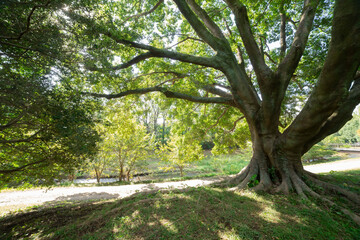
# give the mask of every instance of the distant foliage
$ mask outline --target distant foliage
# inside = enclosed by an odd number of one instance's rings
[[[330,149],[329,148],[328,146],[321,144],[316,144],[302,157],[302,160],[305,162],[312,162],[321,160],[325,160],[327,159],[336,153],[336,152]]]
[[[198,161],[205,157],[201,146],[199,142],[193,138],[188,134],[184,134],[182,135],[174,135],[170,136],[170,140],[167,144],[162,146],[158,152],[164,162],[168,163],[169,166],[164,169],[167,170],[171,170],[177,168],[180,172],[180,176],[183,177],[184,175],[184,168],[193,162]]]

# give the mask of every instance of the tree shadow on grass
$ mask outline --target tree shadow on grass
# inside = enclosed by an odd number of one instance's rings
[[[82,193],[64,196],[59,197],[54,200],[55,201],[47,202],[48,203],[52,203],[62,201],[72,202],[88,200],[101,200],[114,199],[119,198],[119,194],[111,194],[104,192],[90,192],[86,193]]]
[[[311,221],[318,222],[315,218],[321,214],[322,210],[315,210],[303,204],[296,197],[293,204],[284,196],[274,196],[251,193],[241,194],[214,188],[189,188],[184,190],[153,191],[152,193],[139,194],[123,199],[110,202],[95,202],[83,204],[75,204],[41,209],[31,212],[8,217],[0,220],[0,239],[36,238],[43,239],[352,239],[350,234],[346,233],[334,220],[330,219],[328,223],[335,223],[335,227],[313,225]],[[324,231],[328,234],[320,234]]]

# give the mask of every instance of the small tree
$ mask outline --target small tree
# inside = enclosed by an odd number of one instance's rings
[[[184,168],[189,164],[195,161],[201,160],[204,156],[200,143],[196,140],[194,140],[191,136],[184,134],[186,135],[174,135],[170,136],[170,140],[167,145],[163,145],[160,149],[160,153],[164,162],[168,163],[171,166],[166,169],[178,168],[180,172],[180,176],[183,177],[184,173]]]
[[[114,113],[111,109],[106,118],[106,135],[105,133],[102,149],[106,154],[108,158],[116,159],[113,163],[115,165],[115,169],[118,171],[119,181],[125,180],[129,181],[132,176],[132,172],[144,166],[146,158],[147,160],[151,154],[153,143],[153,139],[146,131],[146,127],[138,123],[133,115],[127,109],[122,106],[123,111]],[[125,111],[127,114],[123,114]],[[118,111],[119,108],[115,109]]]

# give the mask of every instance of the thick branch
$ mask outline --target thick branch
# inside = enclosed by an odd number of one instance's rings
[[[222,41],[210,32],[198,18],[190,8],[188,4],[183,0],[174,0],[174,1],[178,7],[182,14],[187,20],[192,27],[201,39],[202,39],[207,43],[215,50],[224,49],[224,45]],[[226,46],[228,51],[229,46]],[[208,24],[210,24],[209,21]]]
[[[348,121],[352,119],[352,114],[357,105],[360,103],[360,79],[354,83],[354,85],[351,90],[348,98],[339,108],[339,109],[332,114],[321,128],[317,135],[307,142],[304,146],[302,154],[305,154],[311,147],[325,138],[330,135],[340,130]]]
[[[254,36],[251,30],[246,8],[242,3],[237,0],[225,0],[234,14],[237,27],[238,28],[251,62],[258,77],[259,84],[263,84],[262,80],[263,81],[268,78],[273,73],[268,66],[267,66],[258,46],[254,38]]]
[[[168,58],[175,60],[178,60],[184,62],[191,63],[203,66],[212,67],[218,69],[220,68],[220,64],[218,64],[216,57],[209,58],[190,55],[171,51],[163,49],[156,48],[148,45],[134,42],[119,38],[110,33],[105,34],[116,41],[116,42],[129,46],[139,49],[148,50],[153,57]]]
[[[323,127],[335,112],[345,111],[348,106],[343,105],[348,99],[352,99],[357,90],[356,84],[350,92],[348,90],[355,77],[360,64],[360,2],[357,0],[336,1],[332,31],[332,36],[327,57],[315,88],[309,98],[305,106],[288,129],[284,132],[287,144],[289,149],[301,149],[307,142],[315,137],[316,143],[316,137],[320,132]]]
[[[281,4],[280,15],[281,19],[280,34],[280,62],[282,61],[285,55],[286,51],[286,13],[284,9],[283,4]]]
[[[216,24],[208,15],[205,10],[200,7],[194,0],[186,0],[186,1],[194,12],[196,13],[204,23],[205,25],[215,37],[220,38],[225,38],[220,28]]]
[[[89,66],[85,67],[89,70],[94,71],[102,71],[115,70],[119,70],[127,68],[140,62],[153,57],[155,56],[150,52],[148,52],[139,55],[135,57],[129,61],[116,66],[114,66],[110,68],[98,68],[95,66]]]
[[[129,95],[140,94],[144,94],[152,92],[160,92],[166,96],[168,98],[174,98],[187,100],[192,102],[205,103],[213,103],[224,104],[232,106],[234,105],[233,99],[231,98],[219,97],[204,97],[194,96],[182,93],[174,92],[162,87],[156,86],[158,87],[152,87],[139,89],[129,90],[116,94],[103,94],[93,93],[83,92],[83,94],[89,95],[95,97],[100,97],[109,99],[120,98]]]
[[[286,87],[296,69],[305,49],[309,34],[311,30],[317,7],[319,3],[319,0],[304,0],[304,6],[300,21],[294,37],[294,39],[288,52],[284,59],[283,59],[279,65],[278,71],[282,76]],[[284,15],[282,18],[282,25],[283,23],[283,18],[284,16],[284,25],[286,20],[286,16]]]
[[[229,92],[224,91],[219,88],[215,87],[215,85],[207,85],[201,88],[205,89],[204,90],[213,94],[223,97],[229,98],[233,98],[232,94]]]
[[[170,51],[165,49],[161,49],[145,44],[139,43],[124,39],[116,33],[109,30],[103,26],[97,24],[91,19],[82,16],[72,12],[63,12],[73,19],[81,22],[93,28],[97,32],[105,35],[112,39],[116,42],[124,45],[138,49],[147,50],[153,57],[166,58],[199,65],[204,66],[210,67],[218,69],[220,68],[220,63],[216,60],[219,58],[215,57],[210,58],[204,57],[200,57],[187,54]]]

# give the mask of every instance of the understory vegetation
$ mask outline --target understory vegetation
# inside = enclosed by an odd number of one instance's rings
[[[293,193],[287,196],[262,193],[256,193],[246,190],[238,192],[227,191],[221,188],[201,187],[182,190],[176,190],[156,191],[145,194],[137,194],[121,200],[113,200],[83,203],[79,202],[63,202],[53,206],[39,206],[22,212],[14,213],[0,219],[0,239],[7,239],[171,239],[327,239],[359,239],[360,231],[357,225],[336,207],[330,207],[325,204],[314,199],[306,200]],[[323,174],[322,178],[356,192],[360,193],[360,170]],[[323,192],[339,205],[360,214],[360,208],[337,195],[333,195]]]

